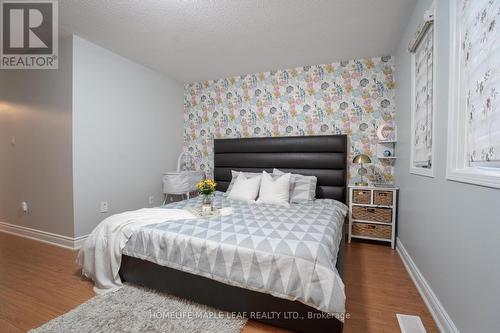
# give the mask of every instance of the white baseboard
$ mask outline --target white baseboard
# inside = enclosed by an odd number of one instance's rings
[[[406,269],[411,277],[425,303],[438,327],[441,333],[459,333],[459,331],[442,305],[437,297],[424,277],[407,251],[400,239],[398,237],[397,242],[397,250],[404,264]]]
[[[73,239],[73,249],[76,250],[80,249],[84,242],[85,242],[89,235],[87,235],[83,236],[77,237]]]
[[[11,224],[3,222],[0,222],[0,232],[2,232],[22,237],[61,247],[68,249],[75,250],[80,248],[88,236],[89,235],[74,238],[39,230],[21,226]]]

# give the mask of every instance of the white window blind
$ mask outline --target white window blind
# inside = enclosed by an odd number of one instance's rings
[[[413,58],[414,64],[414,91],[413,138],[413,158],[412,163],[414,167],[425,168],[431,168],[432,164],[432,138],[433,116],[433,25],[430,23],[415,49]]]
[[[459,45],[461,53],[459,67],[461,79],[459,89],[466,101],[459,106],[466,109],[460,113],[466,116],[465,122],[467,163],[471,167],[479,166],[500,168],[500,25],[500,0],[460,0],[457,10],[459,28]]]

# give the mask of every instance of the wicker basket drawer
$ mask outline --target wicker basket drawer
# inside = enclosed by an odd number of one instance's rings
[[[352,235],[357,236],[365,236],[370,237],[387,239],[391,239],[392,233],[392,226],[381,225],[362,223],[358,223],[354,222],[352,226]]]
[[[371,192],[370,190],[366,190],[356,189],[354,190],[353,191],[353,203],[364,204],[370,204],[371,202]]]
[[[392,209],[390,208],[370,207],[358,206],[352,205],[352,217],[353,219],[378,222],[391,223],[392,221]]]
[[[393,192],[391,191],[387,191],[375,190],[374,193],[374,204],[377,205],[382,205],[391,206],[393,203]]]

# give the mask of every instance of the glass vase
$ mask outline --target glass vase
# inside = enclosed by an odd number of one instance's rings
[[[213,201],[212,194],[203,194],[202,207],[202,214],[211,214],[213,210]]]

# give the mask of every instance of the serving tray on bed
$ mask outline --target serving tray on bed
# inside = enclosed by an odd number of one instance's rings
[[[188,211],[194,215],[198,218],[205,218],[218,217],[222,215],[221,212],[221,210],[217,208],[213,208],[213,210],[209,213],[203,213],[202,211],[202,207],[196,206],[198,207],[190,207],[184,208]]]

